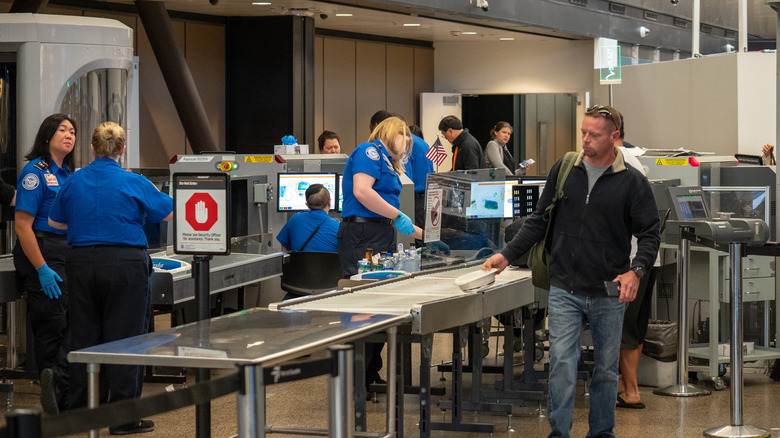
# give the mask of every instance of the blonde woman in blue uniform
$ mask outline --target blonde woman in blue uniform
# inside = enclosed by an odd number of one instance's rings
[[[70,319],[72,349],[76,350],[145,333],[149,323],[150,299],[149,277],[152,269],[143,228],[144,221],[155,223],[172,219],[172,197],[160,192],[146,177],[121,169],[118,162],[125,149],[126,135],[123,129],[114,122],[106,122],[97,127],[92,136],[91,147],[95,161],[73,175],[62,187],[49,212],[49,224],[56,228],[67,229],[70,251],[66,264],[71,296]],[[108,365],[101,374],[101,402],[125,400],[141,396],[142,374],[138,366]],[[71,377],[69,387],[69,408],[86,407],[87,393],[86,371],[84,364],[71,364]],[[112,436],[153,431],[153,421],[129,418],[126,423],[109,428]]]
[[[338,251],[342,269],[346,277],[356,274],[358,261],[364,258],[367,247],[376,252],[394,252],[396,245],[396,229],[404,235],[411,235],[416,239],[422,239],[422,230],[413,224],[411,219],[401,211],[399,197],[402,187],[399,175],[404,172],[404,165],[412,147],[412,140],[408,126],[398,117],[390,117],[378,124],[374,129],[367,142],[360,145],[352,152],[345,165],[342,185],[344,193],[342,220],[337,235]],[[380,353],[384,344],[366,343],[366,384],[384,383],[379,374],[382,364]]]
[[[68,292],[65,282],[65,261],[68,249],[65,232],[51,227],[48,223],[49,209],[58,191],[69,175],[73,166],[73,151],[76,139],[76,123],[65,114],[53,114],[46,118],[40,126],[32,148],[25,158],[28,162],[18,176],[15,216],[15,228],[18,238],[13,250],[15,268],[23,283],[23,288],[27,295],[30,322],[34,340],[33,347],[37,369],[41,374],[42,391],[41,402],[46,413],[57,413],[59,400],[67,385],[66,339],[68,298]]]

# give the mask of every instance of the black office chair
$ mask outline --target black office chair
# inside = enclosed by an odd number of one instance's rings
[[[281,288],[287,292],[286,299],[321,293],[335,289],[340,279],[344,278],[337,252],[295,252],[288,255],[283,265],[282,272]]]

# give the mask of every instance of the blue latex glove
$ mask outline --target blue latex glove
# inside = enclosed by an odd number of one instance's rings
[[[443,242],[439,241],[435,241],[430,243],[429,244],[429,248],[430,247],[432,251],[440,252],[444,254],[449,255],[450,253],[450,248],[448,245]]]
[[[402,234],[406,235],[410,235],[414,233],[415,229],[412,221],[407,215],[400,211],[399,210],[399,215],[394,221],[396,227]]]
[[[36,269],[43,292],[51,299],[58,299],[61,295],[61,290],[56,281],[63,281],[59,275],[44,263],[45,264]]]

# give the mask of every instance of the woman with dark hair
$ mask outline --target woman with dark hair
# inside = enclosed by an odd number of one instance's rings
[[[485,146],[485,160],[488,168],[504,168],[507,175],[525,175],[527,170],[531,165],[531,163],[517,165],[508,149],[507,144],[513,132],[512,126],[508,123],[500,120],[490,131],[491,141]]]
[[[37,368],[41,375],[41,400],[45,413],[57,413],[59,399],[67,386],[66,341],[68,295],[65,280],[65,260],[68,249],[65,231],[53,228],[48,223],[49,210],[61,186],[69,176],[74,163],[73,153],[76,137],[76,123],[65,114],[53,114],[42,122],[31,150],[25,157],[28,162],[18,176],[15,216],[15,228],[18,238],[13,250],[15,268],[22,280],[24,290],[27,294],[30,319],[34,340],[33,345]]]
[[[320,153],[327,154],[341,154],[340,144],[340,140],[338,136],[335,132],[326,130],[318,137],[318,142]]]
[[[71,345],[74,350],[144,334],[148,326],[151,311],[149,279],[152,272],[151,261],[147,253],[147,240],[143,230],[143,220],[154,223],[172,219],[173,202],[170,196],[161,192],[145,177],[122,169],[118,162],[126,147],[126,132],[115,122],[106,122],[96,127],[91,140],[91,149],[95,160],[75,174],[62,187],[49,212],[49,224],[56,228],[68,230],[68,243],[71,247],[66,264],[71,298]],[[107,384],[101,386],[101,402],[126,400],[141,396],[142,376],[139,366],[107,365],[100,378]],[[86,365],[73,363],[67,403],[71,409],[85,407],[87,403]],[[129,417],[126,423],[109,427],[111,436],[147,432],[154,430],[153,421]]]

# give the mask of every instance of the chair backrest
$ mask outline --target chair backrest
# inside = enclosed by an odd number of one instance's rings
[[[344,278],[338,254],[334,252],[292,252],[283,265],[281,285],[283,290],[292,294],[301,296],[321,293],[335,289],[340,279]]]

